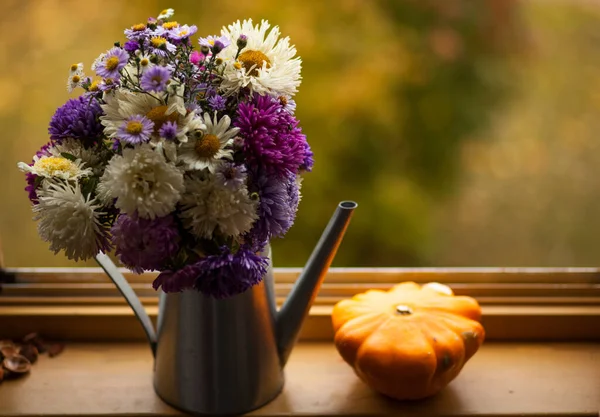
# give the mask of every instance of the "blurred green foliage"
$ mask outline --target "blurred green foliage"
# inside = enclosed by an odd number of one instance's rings
[[[599,232],[593,208],[600,197],[592,180],[598,160],[593,152],[595,119],[600,100],[591,84],[600,58],[595,28],[600,20],[597,6],[508,0],[316,0],[279,2],[274,0],[208,2],[204,0],[86,0],[5,0],[0,18],[0,61],[5,63],[0,74],[1,174],[0,231],[8,266],[83,266],[51,253],[37,235],[17,161],[26,160],[47,140],[46,127],[54,110],[70,97],[65,90],[67,67],[73,62],[84,62],[87,70],[96,56],[124,37],[121,30],[167,7],[175,8],[177,21],[198,24],[200,35],[217,34],[222,26],[241,18],[267,19],[293,41],[303,59],[303,83],[297,96],[297,115],[315,153],[315,170],[305,177],[299,215],[287,237],[273,242],[276,266],[303,266],[339,200],[354,199],[359,205],[333,266],[391,266],[513,264],[582,264],[593,260],[593,234]],[[552,236],[560,236],[561,242],[549,245]],[[578,219],[564,221],[575,210]],[[570,192],[571,183],[577,183],[577,192]]]

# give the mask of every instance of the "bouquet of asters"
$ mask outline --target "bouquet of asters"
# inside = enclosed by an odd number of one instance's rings
[[[281,38],[279,29],[264,21],[256,25],[249,19],[222,28],[220,35],[191,40],[197,31],[196,25],[181,24],[172,19],[174,10],[168,9],[144,23],[135,24],[124,31],[125,39],[99,55],[90,67],[95,76],[87,76],[81,63],[71,65],[67,83],[69,93],[79,88],[83,93],[59,107],[49,122],[50,141],[37,152],[31,163],[17,164],[25,172],[28,192],[40,236],[56,254],[62,250],[70,259],[83,260],[114,250],[121,264],[135,272],[160,271],[152,286],[169,293],[192,289],[214,298],[224,298],[243,292],[261,281],[268,265],[264,250],[272,238],[284,236],[294,222],[300,198],[301,174],[312,169],[313,155],[295,116],[294,96],[300,84],[301,61],[288,38]]]

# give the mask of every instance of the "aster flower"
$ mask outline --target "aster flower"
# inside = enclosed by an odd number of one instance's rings
[[[171,71],[169,68],[161,66],[154,66],[142,74],[140,86],[146,91],[153,92],[160,92],[165,91],[166,88],[171,76]]]
[[[129,40],[123,45],[123,49],[124,49],[131,55],[135,53],[139,48],[139,42],[135,40]]]
[[[226,107],[226,99],[221,96],[217,94],[213,96],[208,98],[208,103],[211,108],[215,111],[221,111],[225,109]]]
[[[24,190],[28,193],[28,197],[32,204],[38,204],[37,189],[37,175],[30,172],[25,172],[25,177],[27,185]],[[35,157],[39,158],[51,155],[48,149],[52,147],[52,142],[49,142],[41,147],[36,153],[33,160],[30,165],[33,165],[35,162]]]
[[[211,255],[204,258],[197,263],[198,271],[198,275],[194,287],[204,295],[218,299],[222,299],[243,293],[252,287],[260,283],[267,271],[268,263],[268,259],[253,252],[249,247],[244,245],[237,252],[233,253],[225,246],[221,247],[221,253],[217,255]]]
[[[220,164],[215,173],[215,181],[221,186],[230,188],[234,190],[239,188],[244,187],[247,179],[247,171],[245,165],[238,165],[229,162],[225,162]]]
[[[119,129],[117,135],[121,141],[134,145],[146,142],[149,140],[154,128],[154,123],[145,116],[135,115],[130,117],[125,121],[123,123]]]
[[[170,42],[163,36],[152,36],[149,41],[149,45],[153,53],[159,56],[166,56],[166,51],[171,52],[175,52],[176,48],[174,44]]]
[[[185,183],[186,190],[181,199],[180,217],[185,227],[195,235],[201,238],[211,239],[216,232],[226,236],[237,236],[250,230],[251,226],[257,218],[257,202],[251,199],[245,186],[235,188],[222,186],[212,175],[205,179],[194,177],[186,178]]]
[[[24,172],[28,172],[37,176],[46,178],[68,180],[75,180],[81,177],[92,175],[92,170],[88,168],[84,168],[80,160],[73,161],[61,156],[43,156],[39,157],[34,155],[34,161],[33,165],[29,165],[23,162],[19,162],[18,165],[19,169]]]
[[[103,131],[103,127],[98,121],[98,117],[102,114],[102,110],[96,100],[80,96],[80,97],[68,100],[65,104],[57,109],[50,122],[49,131],[50,137],[52,141],[57,142],[67,138],[72,138],[80,140],[86,145],[90,145],[97,141],[102,137]]]
[[[147,219],[121,214],[111,229],[112,239],[115,248],[115,252],[121,263],[136,273],[141,273],[145,270],[160,270],[165,269],[165,263],[177,254],[180,242],[180,238],[174,218],[170,215],[153,219]]]
[[[229,142],[238,132],[239,128],[230,128],[231,119],[227,115],[222,116],[217,123],[216,112],[212,121],[208,113],[204,113],[204,122],[206,126],[204,134],[197,138],[193,138],[179,148],[179,160],[190,170],[201,170],[206,168],[213,173],[220,162],[222,158],[232,159],[232,150],[224,148]]]
[[[105,252],[110,249],[108,232],[101,224],[99,218],[103,213],[96,210],[101,207],[96,201],[84,196],[79,187],[62,181],[61,183],[50,183],[38,192],[39,196],[39,203],[33,207],[34,220],[39,221],[38,232],[42,239],[50,243],[50,248],[55,254],[63,250],[68,258],[77,261],[91,258],[101,251]]]
[[[129,54],[124,50],[118,47],[113,47],[108,51],[100,62],[96,64],[95,69],[97,75],[103,78],[110,78],[114,80],[119,79],[120,75],[119,71],[126,65],[129,59]]]
[[[169,38],[176,41],[181,41],[187,39],[193,35],[197,32],[197,26],[195,25],[187,26],[189,25],[182,25],[178,27],[171,29],[168,33]]]
[[[229,46],[231,43],[230,37],[222,36],[217,37],[212,35],[205,38],[200,38],[198,41],[200,45],[206,47],[211,50],[213,54],[217,54]]]
[[[159,132],[160,137],[166,140],[175,140],[177,136],[178,128],[177,123],[168,121],[169,122],[164,123],[160,129]]]
[[[75,63],[70,66],[69,73],[71,75],[75,74],[79,74],[83,73],[83,63]]]
[[[91,66],[91,70],[93,71],[97,71],[95,70],[100,67],[101,64],[106,56],[106,53],[101,53],[93,62]]]
[[[72,93],[77,87],[81,87],[84,79],[84,75],[81,71],[81,73],[76,73],[70,74],[67,80],[67,92]]]
[[[147,25],[142,23],[138,23],[129,28],[124,31],[124,33],[128,40],[133,41],[138,41],[146,39],[151,33],[150,29],[148,29]]]
[[[162,20],[171,18],[174,14],[174,9],[170,8],[169,8],[162,10],[161,13],[160,13],[157,18],[158,20]]]
[[[104,201],[110,201],[116,198],[115,207],[130,215],[137,213],[140,217],[153,219],[164,216],[173,211],[184,190],[183,173],[172,164],[166,162],[163,156],[156,152],[147,144],[142,144],[135,148],[125,148],[122,155],[115,155],[109,162],[97,188],[97,192]]]
[[[188,289],[192,289],[199,275],[201,265],[193,263],[195,264],[189,264],[178,270],[167,270],[160,273],[153,283],[153,288],[156,290],[161,289],[166,293],[170,293],[181,292]]]
[[[299,188],[293,175],[281,178],[263,175],[259,175],[254,180],[251,189],[257,191],[259,196],[259,202],[258,211],[259,217],[249,234],[249,241],[253,243],[255,248],[262,249],[263,244],[272,238],[281,237],[286,234],[293,224],[295,220],[299,202]]]
[[[81,161],[81,165],[92,170],[94,176],[103,172],[104,168],[103,164],[106,151],[102,149],[98,151],[98,148],[92,147],[88,148],[84,147],[80,141],[73,139],[65,139],[58,143],[54,143],[46,149],[47,155],[51,155],[57,157],[62,157],[64,153],[72,156],[77,160]]]
[[[148,54],[141,54],[138,56],[139,60],[139,66],[140,72],[144,73],[147,70],[155,66],[153,65],[156,65],[152,63]]]
[[[298,126],[298,122],[290,113],[283,111],[280,102],[268,96],[261,96],[255,95],[254,99],[250,102],[240,104],[238,108],[238,115],[235,125],[240,128],[240,134],[244,139],[244,150],[250,166],[265,168],[268,174],[273,173],[282,176],[289,172],[296,175],[301,165],[305,163],[307,143],[305,137]]]
[[[188,114],[182,97],[184,89],[184,85],[179,85],[176,90],[175,94],[169,94],[166,106],[163,101],[166,97],[166,91],[152,95],[132,92],[123,88],[116,90],[114,94],[104,96],[105,104],[100,105],[104,113],[100,118],[101,122],[104,127],[104,133],[109,139],[118,136],[118,132],[124,122],[129,118],[136,115],[144,115],[154,123],[154,133],[158,133],[163,124],[168,121],[176,121],[184,137],[194,116],[192,113]]]
[[[223,81],[220,87],[225,95],[235,94],[242,88],[247,88],[262,95],[268,94],[274,96],[284,95],[291,96],[295,94],[301,82],[301,59],[296,56],[296,48],[290,45],[288,37],[279,39],[280,35],[279,28],[275,25],[267,35],[270,25],[267,21],[263,20],[260,25],[253,26],[252,19],[241,21],[222,29],[221,34],[231,42],[237,42],[241,34],[246,37],[246,45],[238,56],[236,48],[227,48],[220,55],[227,64],[223,74]]]
[[[98,86],[99,90],[105,92],[115,90],[119,88],[120,86],[120,80],[114,80],[111,78],[106,78],[101,81]]]

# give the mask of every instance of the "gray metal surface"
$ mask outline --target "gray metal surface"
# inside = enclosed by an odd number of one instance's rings
[[[268,255],[270,259],[268,271],[263,281],[246,292],[227,299],[218,300],[207,297],[196,291],[166,294],[160,291],[158,326],[156,340],[154,379],[155,392],[168,404],[192,414],[213,415],[242,414],[260,407],[273,399],[281,392],[284,382],[283,368],[297,338],[302,322],[306,316],[340,244],[353,212],[357,205],[353,202],[340,202],[323,233],[305,268],[280,312],[276,313],[272,263],[270,248]],[[120,290],[142,323],[152,346],[154,333],[148,317],[129,285],[108,257],[98,256],[97,260]]]

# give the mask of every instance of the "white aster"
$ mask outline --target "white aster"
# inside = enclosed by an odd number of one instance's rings
[[[96,210],[101,207],[95,200],[91,200],[83,195],[79,186],[64,182],[52,182],[44,184],[43,189],[38,191],[39,203],[33,207],[34,219],[38,221],[38,233],[43,240],[50,243],[50,248],[55,254],[64,249],[67,257],[76,261],[90,258],[108,247],[108,231],[100,224],[99,217],[102,213]]]
[[[81,141],[75,139],[67,138],[47,149],[47,152],[51,155],[58,157],[62,157],[62,153],[71,155],[81,162],[81,165],[92,170],[95,175],[99,174],[103,169],[103,161],[102,156],[98,151],[91,148],[87,148],[83,147]]]
[[[253,91],[263,95],[267,94],[275,96],[294,96],[301,82],[301,58],[296,56],[296,48],[290,44],[289,37],[279,39],[280,34],[278,26],[273,27],[267,35],[267,31],[270,27],[268,21],[263,20],[260,25],[253,26],[252,19],[239,21],[222,29],[221,34],[230,40],[231,45],[223,50],[218,56],[226,62],[221,87],[225,95],[235,94],[241,87],[248,87]],[[245,35],[247,39],[247,44],[236,59],[237,48],[236,43],[240,35]]]
[[[41,177],[54,179],[71,180],[75,180],[84,176],[88,176],[92,174],[92,169],[88,168],[84,168],[83,164],[79,158],[73,161],[62,156],[46,155],[41,156],[35,155],[33,158],[34,164],[30,165],[23,162],[18,162],[18,167],[21,171],[31,173]]]
[[[81,86],[84,80],[85,76],[83,72],[78,72],[70,74],[67,80],[67,90],[70,94],[74,89]]]
[[[161,11],[157,18],[158,20],[162,20],[171,18],[174,14],[174,9],[170,8],[168,8]]]
[[[70,75],[83,73],[83,63],[76,63],[71,65],[69,72]]]
[[[181,199],[181,208],[180,216],[185,227],[198,237],[211,239],[216,231],[227,236],[237,236],[247,232],[251,229],[252,225],[258,218],[257,210],[259,201],[251,199],[244,184],[236,188],[224,186],[215,180],[215,176],[211,175],[207,179],[191,178],[186,178],[185,182],[186,190]]]
[[[232,149],[224,149],[239,132],[239,128],[230,128],[231,120],[227,114],[217,121],[217,115],[215,111],[212,121],[207,111],[203,114],[205,127],[203,134],[192,135],[187,142],[180,146],[178,158],[181,163],[189,170],[201,170],[206,168],[212,173],[214,173],[222,159],[232,159]]]
[[[103,62],[105,57],[106,57],[106,53],[101,53],[93,62],[91,66],[91,70],[94,72],[95,72],[97,67]]]
[[[137,214],[143,218],[163,217],[173,211],[184,190],[183,173],[172,164],[167,162],[161,153],[156,152],[146,143],[134,148],[124,148],[122,156],[116,155],[110,160],[101,179],[97,190],[100,197],[104,201],[116,200],[115,206],[129,215]]]
[[[101,122],[104,127],[104,132],[110,139],[116,136],[121,125],[132,116],[137,115],[144,115],[154,123],[155,132],[157,132],[164,123],[168,121],[175,121],[180,128],[184,138],[188,130],[188,125],[192,120],[194,116],[193,112],[187,112],[183,98],[184,85],[180,84],[170,93],[166,104],[162,101],[165,99],[167,92],[158,93],[153,95],[133,92],[122,88],[118,89],[114,92],[109,92],[104,94],[104,98],[105,104],[101,104],[104,115],[100,117]],[[156,140],[160,139],[156,133],[152,137]]]

